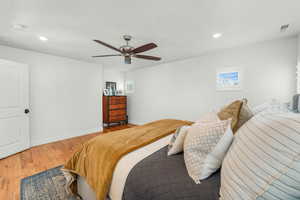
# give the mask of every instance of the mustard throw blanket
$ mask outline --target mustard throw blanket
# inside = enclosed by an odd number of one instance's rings
[[[114,169],[118,161],[126,154],[137,149],[153,142],[174,132],[180,126],[193,124],[191,122],[178,120],[166,119],[146,124],[142,126],[138,126],[131,128],[100,135],[83,144],[83,145],[65,165],[63,171],[69,173],[69,175],[73,173],[84,177],[89,185],[94,189],[98,200],[103,200],[106,198],[112,179]],[[72,189],[74,193],[76,190],[74,183]]]

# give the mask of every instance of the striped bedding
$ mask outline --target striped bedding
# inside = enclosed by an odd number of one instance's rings
[[[262,113],[255,116],[236,132],[236,137],[229,151],[224,160],[221,173],[221,179],[220,200],[234,200],[238,199],[249,200],[257,199],[278,200],[276,199],[293,200],[300,199],[300,114],[288,113]]]

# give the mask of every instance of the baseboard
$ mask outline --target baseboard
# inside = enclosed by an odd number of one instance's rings
[[[135,121],[134,121],[130,120],[129,123],[129,124],[138,125],[143,125],[146,124],[141,122]]]
[[[98,127],[96,128],[88,129],[84,131],[80,131],[75,133],[69,134],[63,134],[58,136],[46,138],[35,140],[31,140],[31,147],[32,147],[40,145],[45,144],[62,140],[71,138],[85,135],[97,132],[99,132],[103,131],[103,127]]]

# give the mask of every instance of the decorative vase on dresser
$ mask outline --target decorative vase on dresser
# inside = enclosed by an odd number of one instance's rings
[[[125,123],[127,124],[128,123],[127,116],[127,97],[125,96],[103,96],[102,104],[103,112],[103,125],[105,125],[106,124],[109,128],[111,124],[116,123],[121,123],[119,124]]]

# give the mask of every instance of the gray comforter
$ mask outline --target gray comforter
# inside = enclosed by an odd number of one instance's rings
[[[123,194],[123,200],[218,200],[219,196],[220,178],[220,173],[218,172],[208,179],[199,184],[195,184],[188,174],[184,162],[183,154],[171,156],[167,156],[167,147],[165,147],[154,153],[143,160],[134,167],[127,178]]]

